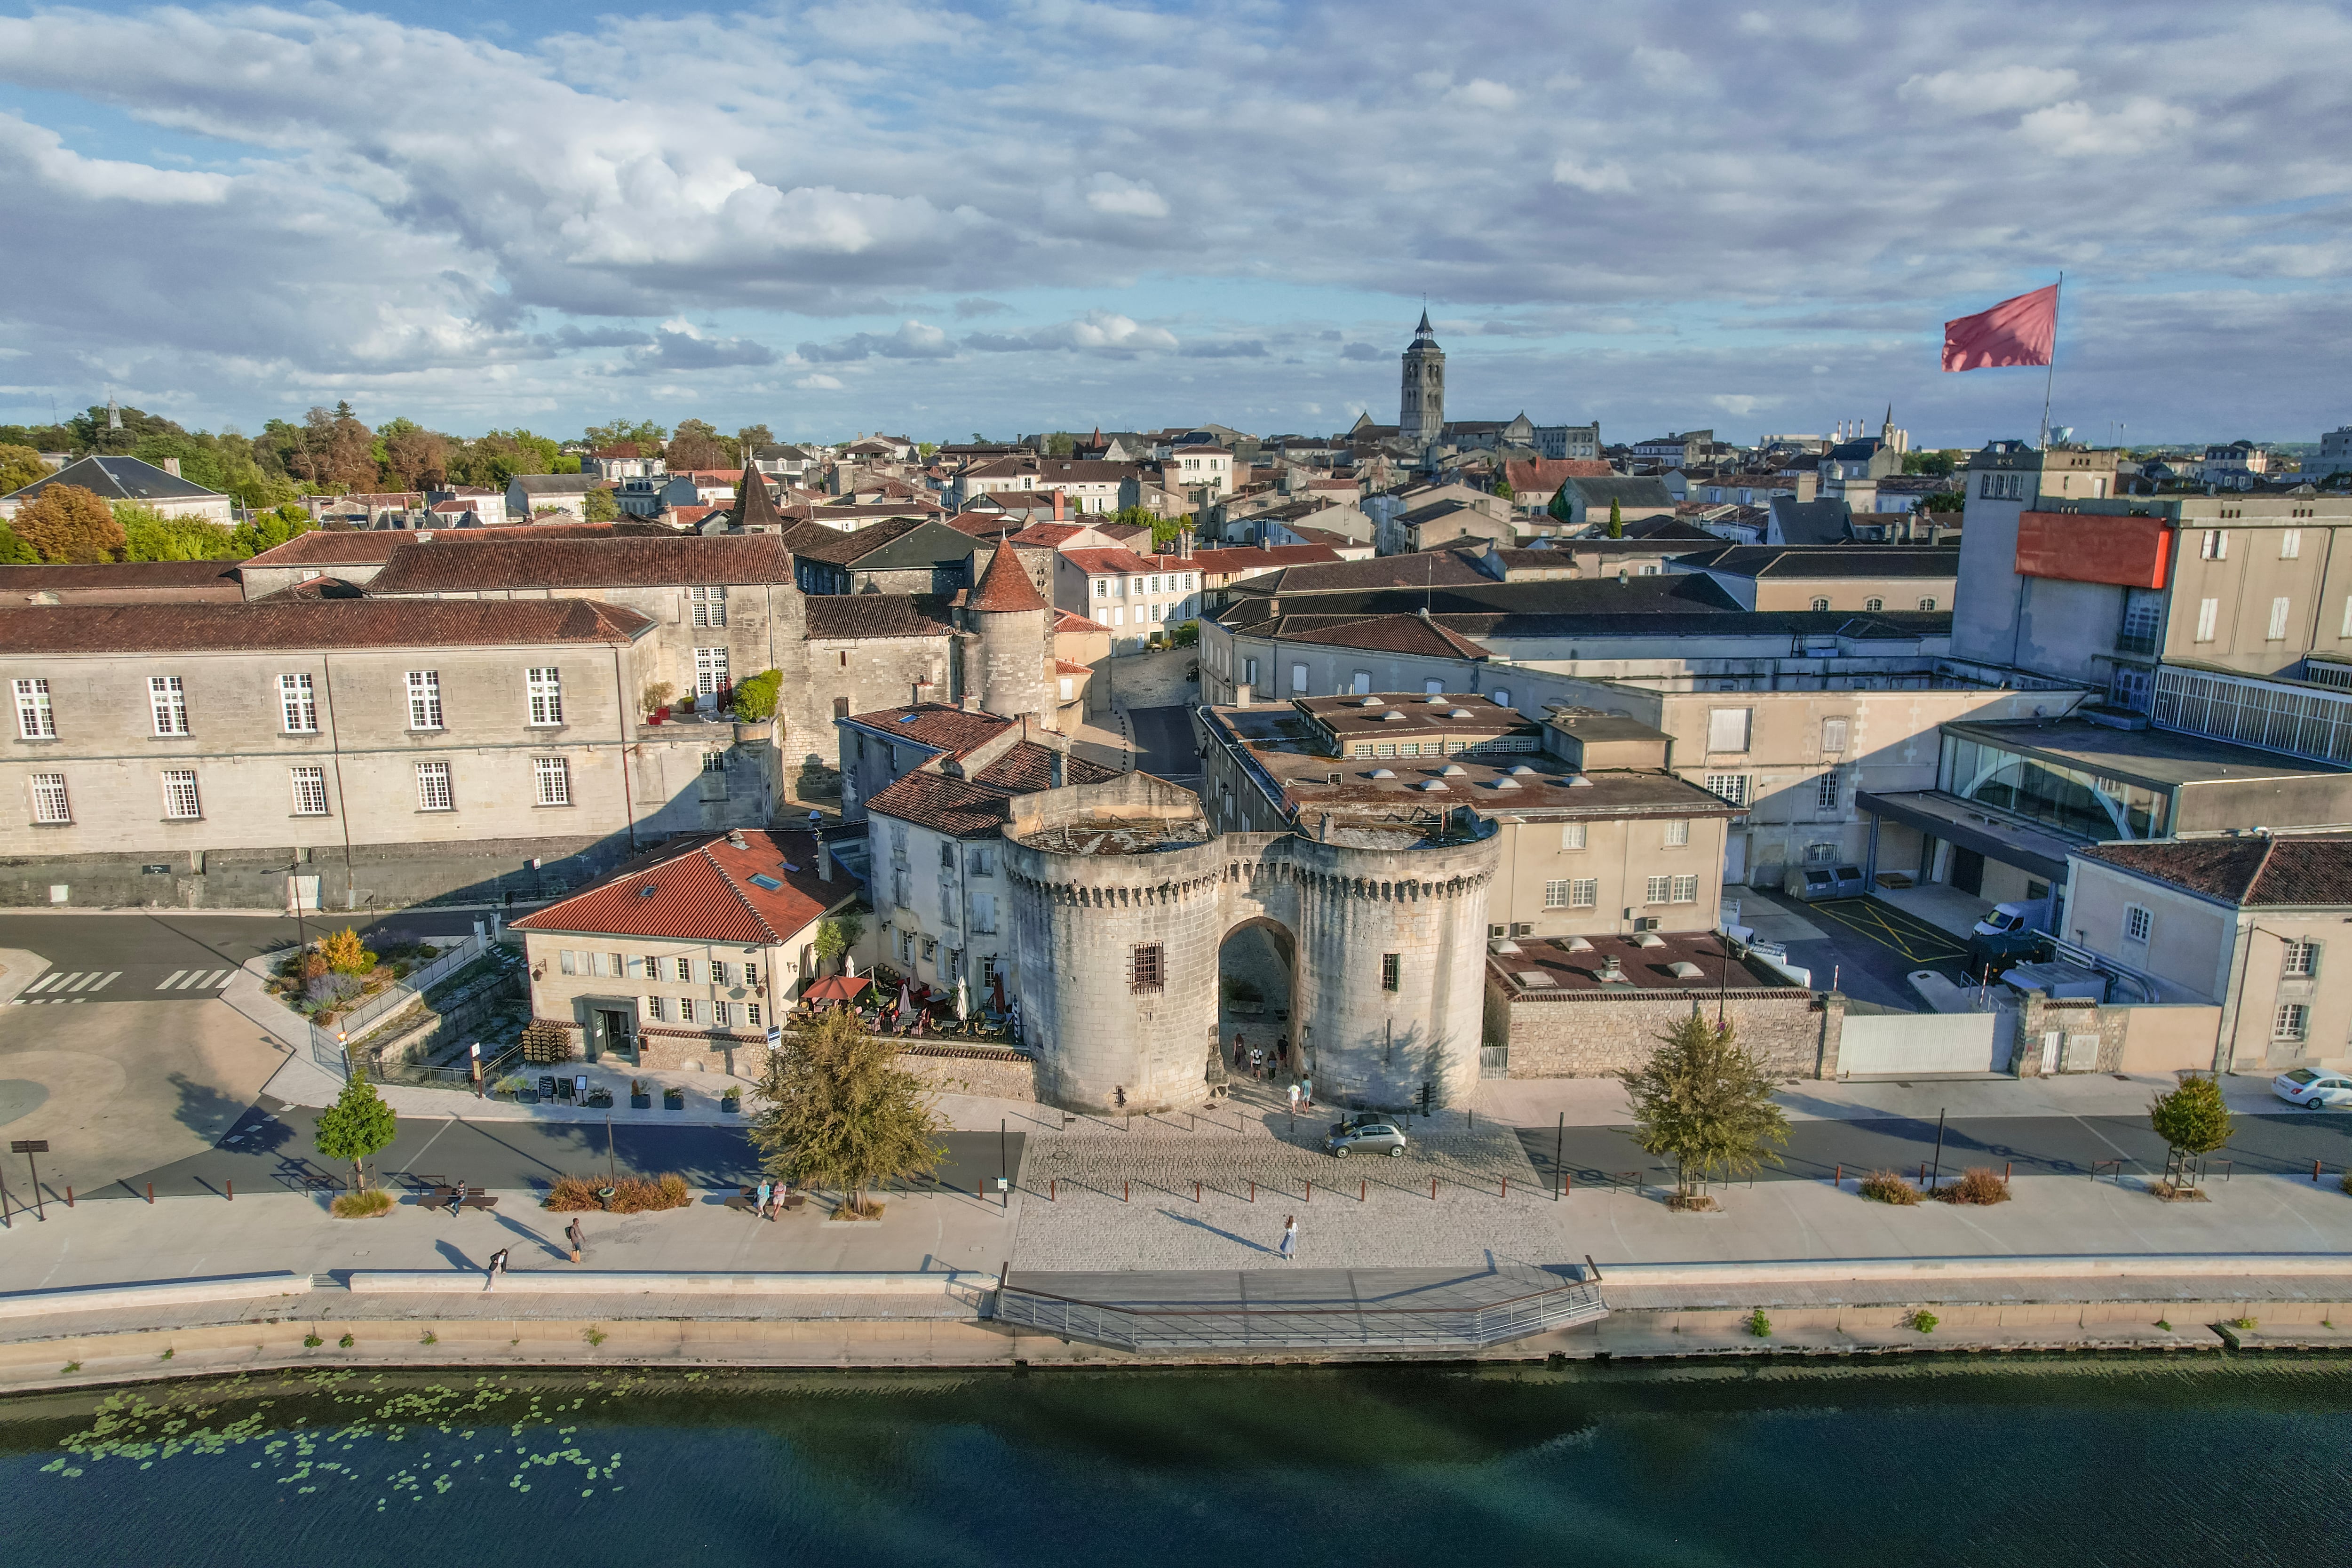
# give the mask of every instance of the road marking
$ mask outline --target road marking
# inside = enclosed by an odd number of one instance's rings
[[[187,972],[184,970],[173,972],[166,979],[156,985],[155,989],[160,990],[171,989],[176,982],[180,981]]]
[[[121,976],[121,972],[110,972],[89,989],[93,993],[104,988]]]
[[[77,974],[74,978],[73,983],[63,988],[68,991],[79,992],[100,978],[98,971]]]
[[[72,977],[70,973],[59,972],[44,976],[26,988],[27,994],[51,988]]]
[[[234,970],[223,970],[217,972],[203,983],[203,988],[219,989],[226,986],[237,973]]]

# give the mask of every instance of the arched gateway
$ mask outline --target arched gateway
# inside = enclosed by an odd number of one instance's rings
[[[1315,833],[1214,833],[1192,792],[1141,773],[1016,798],[1004,835],[1024,1033],[1039,1054],[1039,1090],[1050,1101],[1073,1108],[1159,1110],[1198,1103],[1218,1016],[1218,951],[1228,933],[1250,921],[1271,921],[1295,937],[1292,1027],[1322,1100],[1368,1107],[1402,1108],[1428,1088],[1440,1103],[1461,1097],[1478,1073],[1487,890],[1500,851],[1494,826],[1466,809],[1373,822],[1327,823]]]

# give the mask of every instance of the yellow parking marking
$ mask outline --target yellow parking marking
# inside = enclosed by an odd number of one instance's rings
[[[1912,962],[1933,963],[1963,959],[1967,949],[1949,933],[1928,925],[1880,900],[1865,898],[1822,901],[1811,905],[1810,909],[1895,951]]]

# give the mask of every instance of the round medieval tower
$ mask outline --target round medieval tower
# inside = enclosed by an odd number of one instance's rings
[[[1053,714],[1047,680],[1050,609],[1010,547],[1000,545],[967,601],[965,658],[967,689],[985,711],[1005,718],[1036,717],[1041,725]]]

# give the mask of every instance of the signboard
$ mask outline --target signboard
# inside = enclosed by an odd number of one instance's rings
[[[772,1026],[767,1032],[767,1044],[772,1049],[781,1045],[781,1027]]]
[[[170,863],[143,863],[142,868],[142,874],[152,875],[170,875],[173,871]]]
[[[12,1142],[12,1152],[30,1154],[48,1152],[50,1144],[45,1140],[19,1140]]]

